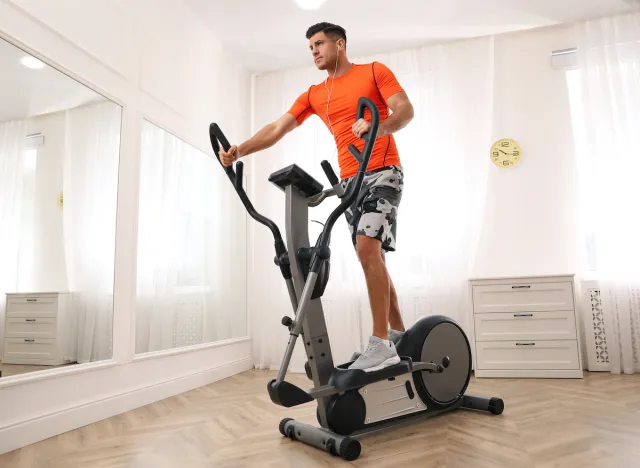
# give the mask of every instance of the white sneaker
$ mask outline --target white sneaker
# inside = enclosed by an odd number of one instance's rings
[[[389,341],[387,346],[384,341],[377,336],[370,337],[368,347],[348,369],[359,369],[368,372],[374,372],[399,363],[401,361],[398,355],[393,342]]]

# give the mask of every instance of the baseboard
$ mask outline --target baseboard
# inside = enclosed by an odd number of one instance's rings
[[[582,370],[475,370],[473,375],[477,378],[547,378],[560,379],[564,378],[575,379],[582,379],[584,376]]]
[[[253,368],[252,356],[218,367],[134,390],[48,414],[37,418],[0,428],[0,454],[6,453],[49,438],[99,421],[197,388]]]

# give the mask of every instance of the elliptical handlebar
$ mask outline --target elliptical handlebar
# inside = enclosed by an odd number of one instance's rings
[[[380,120],[379,110],[372,100],[362,96],[358,101],[356,120],[364,118],[365,109],[369,109],[371,116],[371,126],[369,131],[362,135],[361,139],[365,141],[364,149],[360,153],[354,145],[350,145],[348,149],[360,163],[357,173],[348,193],[343,197],[341,202],[329,216],[319,237],[316,246],[317,251],[324,250],[328,247],[330,240],[330,235],[334,224],[353,202],[359,192],[376,142]],[[318,273],[321,263],[316,260],[317,254],[311,259],[310,271]]]
[[[216,157],[222,166],[250,216],[257,221],[270,229],[273,234],[277,259],[285,279],[291,278],[290,268],[288,262],[282,262],[282,256],[286,254],[286,248],[279,229],[275,222],[257,212],[249,199],[243,187],[243,161],[236,162],[236,170],[231,166],[224,166],[219,156],[220,144],[226,152],[231,146],[219,126],[215,123],[211,123],[209,129],[210,141]]]
[[[377,107],[369,98],[361,97],[358,101],[356,116],[358,120],[364,117],[366,108],[371,112],[371,128],[360,138],[366,143],[361,154],[354,145],[350,145],[348,149],[359,162],[358,171],[348,193],[343,196],[341,202],[329,216],[319,237],[310,264],[310,271],[318,273],[328,248],[331,230],[336,221],[352,203],[359,192],[364,178],[377,137],[380,120],[380,115]],[[286,259],[287,251],[278,226],[271,220],[256,211],[242,186],[243,165],[241,161],[236,162],[236,170],[231,166],[224,166],[219,156],[220,144],[226,152],[231,146],[219,126],[215,123],[211,123],[209,128],[210,140],[216,157],[222,166],[250,216],[257,221],[270,229],[274,237],[276,253],[276,259],[286,280],[291,278],[289,263]],[[334,186],[338,184],[338,179],[328,162],[323,161],[322,166],[330,182]],[[318,252],[322,252],[320,262]]]

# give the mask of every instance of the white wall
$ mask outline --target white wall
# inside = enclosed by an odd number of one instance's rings
[[[0,379],[0,454],[124,411],[213,381],[251,367],[251,345],[248,337],[221,343],[197,346],[189,350],[174,350],[136,359],[134,355],[135,320],[132,313],[135,302],[135,262],[140,123],[146,118],[209,154],[208,124],[217,121],[232,140],[248,138],[250,76],[222,51],[218,41],[178,0],[135,0],[97,0],[89,2],[82,0],[0,0],[0,35],[123,105],[121,152],[119,179],[114,317],[114,357],[109,361]],[[245,310],[228,313],[242,314]]]
[[[495,64],[494,141],[503,138],[513,138],[521,145],[524,155],[519,165],[510,169],[503,169],[492,165],[487,188],[485,223],[472,276],[534,275],[543,274],[573,273],[578,263],[576,240],[577,236],[573,134],[565,72],[553,70],[550,65],[550,53],[554,50],[573,47],[575,43],[570,26],[560,26],[498,36],[495,40]]]

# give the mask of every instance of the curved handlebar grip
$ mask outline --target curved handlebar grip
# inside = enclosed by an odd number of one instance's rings
[[[358,102],[356,120],[364,118],[365,109],[369,109],[372,117],[372,125],[373,127],[373,121],[377,120],[373,116],[377,114],[379,122],[379,111],[376,105],[369,99],[361,97]],[[375,133],[371,131],[364,133],[361,137],[361,139],[368,143],[371,133],[377,135],[377,124]]]
[[[224,134],[220,128],[215,122],[210,125],[210,137],[213,143],[214,137],[221,142],[223,150],[228,151],[231,146],[228,141]],[[217,154],[219,150],[219,145],[218,147],[217,141],[214,146],[214,150]]]
[[[327,160],[322,160],[321,165],[331,185],[334,186],[338,184],[339,180],[333,169],[331,165]]]
[[[348,149],[357,161],[360,163],[362,162],[362,155],[358,150],[352,143],[351,145],[349,145]]]
[[[211,123],[209,129],[210,140],[216,157],[229,177],[230,177],[233,183],[235,183],[235,173],[232,167],[223,165],[219,155],[220,147],[220,143],[225,151],[228,151],[231,146],[228,141],[224,134],[220,128],[216,123]]]
[[[365,109],[369,109],[371,116],[371,126],[369,131],[362,136],[362,138],[365,142],[365,146],[360,154],[360,158],[355,158],[360,161],[359,172],[364,172],[367,170],[369,162],[377,136],[380,119],[380,113],[373,101],[365,97],[361,97],[358,101],[357,113],[356,115],[357,119],[364,118]]]
[[[219,126],[215,123],[211,123],[209,129],[210,138],[212,147],[217,158],[227,175],[250,216],[260,223],[269,228],[273,232],[276,254],[276,258],[280,259],[282,255],[286,254],[286,248],[278,227],[273,221],[257,212],[253,206],[242,186],[243,164],[241,161],[236,162],[237,173],[232,166],[224,166],[219,156],[220,143],[226,152],[231,146]],[[282,263],[280,266],[285,279],[291,278],[290,266]]]
[[[357,119],[363,118],[365,109],[369,109],[371,113],[371,126],[369,132],[363,136],[365,140],[365,144],[362,152],[358,154],[361,157],[354,155],[359,162],[359,167],[348,193],[342,197],[342,201],[336,209],[330,214],[320,235],[315,247],[328,247],[330,239],[330,234],[334,224],[337,220],[347,209],[352,204],[360,190],[364,178],[364,174],[368,166],[377,137],[380,120],[380,114],[376,105],[369,99],[365,97],[361,97],[358,101],[357,114]],[[318,274],[321,262],[315,253],[310,262],[310,271]],[[353,149],[358,149],[349,147],[349,149],[353,154]]]

